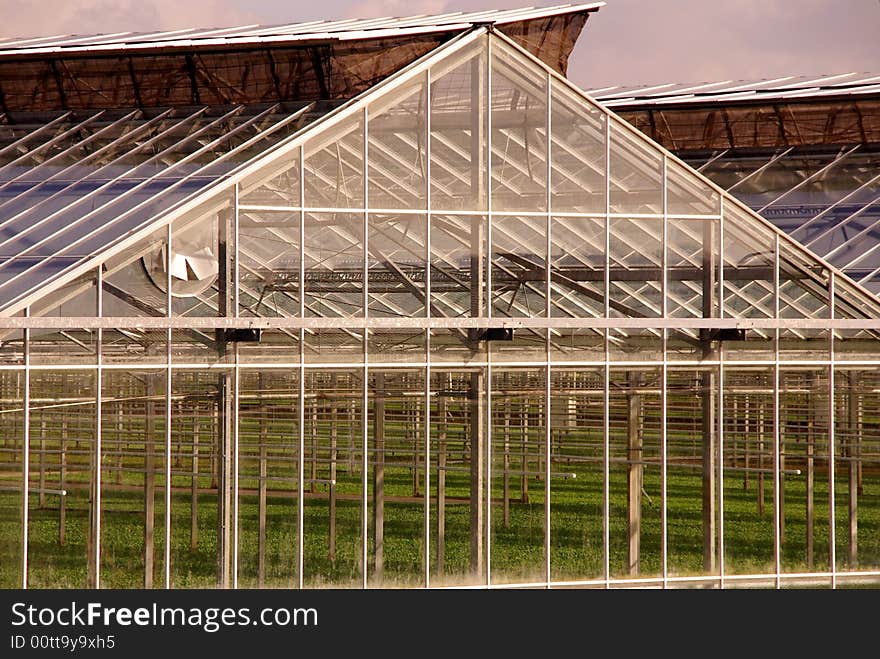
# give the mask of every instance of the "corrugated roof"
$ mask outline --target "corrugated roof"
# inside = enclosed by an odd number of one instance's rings
[[[817,76],[787,76],[769,79],[745,80],[732,80],[684,84],[672,83],[632,87],[616,86],[587,90],[588,94],[608,107],[623,108],[630,106],[668,105],[737,101],[748,101],[870,94],[880,92],[880,73],[851,72],[838,74]]]
[[[477,23],[504,24],[572,13],[598,10],[605,2],[584,3],[502,10],[492,10],[473,12],[452,12],[447,14],[305,22],[270,26],[254,25],[210,29],[196,28],[159,32],[126,32],[98,35],[58,35],[45,37],[0,39],[0,57],[48,54],[59,54],[157,48],[230,46],[258,43],[280,43],[322,39],[349,40],[465,29]]]

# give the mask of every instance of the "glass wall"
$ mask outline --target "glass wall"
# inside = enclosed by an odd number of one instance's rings
[[[878,470],[880,302],[498,35],[476,32],[452,42],[270,153],[205,203],[193,204],[31,306],[26,315],[6,317],[0,349],[0,540],[3,584],[40,586],[177,587],[669,586],[838,585],[880,577]]]

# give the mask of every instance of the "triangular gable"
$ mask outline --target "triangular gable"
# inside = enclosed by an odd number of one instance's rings
[[[299,133],[176,209],[137,230],[107,241],[108,249],[56,276],[59,283],[124,253],[139,257],[137,242],[173,221],[182,230],[195,219],[230,203],[237,184],[242,226],[269,234],[283,248],[243,251],[239,261],[254,287],[242,292],[243,305],[256,315],[298,315],[300,293],[293,277],[270,290],[286,293],[267,301],[267,277],[276,277],[272,267],[291,272],[302,231],[306,271],[324,273],[321,285],[306,283],[305,315],[356,316],[363,312],[362,243],[368,240],[370,271],[385,273],[390,285],[370,287],[370,316],[422,314],[427,303],[435,316],[483,315],[489,303],[495,316],[546,315],[577,318],[604,317],[607,278],[609,315],[627,317],[829,318],[828,275],[835,271],[837,317],[877,317],[880,304],[876,298],[584,94],[503,35],[480,28],[444,46]],[[485,245],[491,239],[486,291],[476,294],[462,281],[475,266],[471,258],[474,236]],[[431,206],[431,269],[447,286],[436,285],[428,301],[422,271],[427,238],[417,228]],[[0,283],[8,314],[37,295],[9,297]],[[371,209],[371,223],[385,227],[374,236],[363,236],[364,207]],[[552,269],[549,306],[542,278],[548,258]],[[775,262],[779,262],[780,299],[775,296]],[[303,212],[305,227],[298,226],[292,212]],[[279,212],[291,218],[276,225]]]

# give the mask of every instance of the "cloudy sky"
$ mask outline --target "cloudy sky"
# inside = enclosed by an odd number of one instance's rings
[[[606,0],[607,4],[589,20],[570,62],[569,78],[584,88],[669,82],[692,82],[775,77],[788,74],[815,75],[856,71],[880,73],[880,0]],[[561,4],[566,0],[323,0],[319,2],[296,0],[0,0],[0,37],[106,33],[192,27],[221,27],[252,24],[268,25],[306,20],[392,16]]]

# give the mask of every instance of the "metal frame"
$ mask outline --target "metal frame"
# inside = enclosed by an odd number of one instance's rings
[[[839,365],[880,368],[880,359],[876,355],[879,301],[829,264],[809,253],[742,205],[725,192],[694,174],[694,181],[718,196],[717,214],[678,215],[669,213],[669,163],[685,166],[671,154],[648,142],[605,110],[602,141],[604,213],[555,213],[552,185],[555,143],[551,137],[556,129],[552,122],[554,85],[572,86],[499,33],[482,28],[454,41],[406,69],[375,90],[328,115],[311,127],[278,144],[267,154],[238,168],[210,190],[188,198],[169,214],[141,227],[129,237],[114,239],[112,247],[77,266],[95,269],[98,304],[95,316],[29,316],[0,316],[0,329],[23,330],[23,363],[0,364],[0,372],[24,372],[27,383],[22,398],[25,413],[23,490],[24,494],[22,584],[28,586],[27,514],[30,475],[29,452],[30,377],[55,371],[96,373],[99,390],[97,397],[96,463],[98,544],[100,540],[100,500],[103,428],[101,417],[102,404],[110,400],[103,390],[103,374],[133,368],[163,369],[166,378],[165,407],[165,588],[174,586],[171,546],[172,442],[172,373],[176,370],[198,369],[229,373],[232,379],[232,503],[231,586],[240,586],[240,519],[241,439],[242,372],[262,371],[275,374],[287,370],[298,373],[297,410],[298,420],[295,440],[297,444],[296,483],[296,542],[293,572],[297,587],[307,588],[305,546],[306,418],[307,378],[332,368],[361,374],[360,457],[359,584],[363,589],[375,585],[370,579],[368,471],[370,467],[371,373],[379,370],[397,372],[416,369],[425,375],[425,389],[409,393],[424,401],[425,471],[425,490],[423,498],[423,535],[419,544],[425,550],[420,584],[429,588],[444,580],[432,575],[431,485],[432,457],[435,445],[432,435],[432,399],[439,394],[432,386],[432,374],[448,370],[460,372],[477,369],[485,374],[485,423],[481,430],[484,435],[485,481],[483,523],[485,573],[477,585],[482,588],[538,586],[544,588],[573,586],[609,588],[706,584],[721,587],[772,583],[775,587],[830,578],[832,586],[855,579],[875,579],[880,573],[873,569],[840,571],[836,567],[834,528],[834,370]],[[493,378],[497,372],[526,366],[545,374],[544,386],[534,392],[534,399],[543,398],[543,500],[542,546],[544,557],[539,569],[542,579],[500,584],[493,571],[492,552],[492,464],[493,404]],[[131,247],[157,229],[164,229],[166,262],[170,264],[177,228],[199,221],[216,197],[230,192],[233,223],[231,273],[233,309],[220,316],[223,305],[216,304],[207,293],[196,298],[213,316],[174,315],[172,269],[167,267],[163,315],[124,318],[103,315],[104,276],[97,259],[111,257]],[[831,486],[831,557],[830,571],[786,572],[781,559],[780,504],[780,365],[791,366],[819,366],[829,369],[829,478]],[[602,401],[601,457],[601,531],[601,578],[554,579],[552,526],[553,504],[552,398],[554,374],[567,367],[596,368],[602,372],[601,385],[591,392]],[[774,570],[758,574],[740,574],[726,571],[724,533],[724,478],[729,469],[725,464],[725,369],[763,365],[773,367],[774,427],[773,458],[774,490]],[[642,368],[650,366],[659,369],[659,419],[661,515],[660,566],[656,576],[625,579],[616,574],[612,549],[611,509],[611,465],[619,461],[613,454],[614,440],[612,429],[612,368]],[[668,388],[670,371],[697,368],[714,370],[718,378],[717,399],[717,479],[719,572],[686,578],[675,573],[678,566],[670,565],[668,510],[670,506],[669,469],[681,467],[668,453],[673,441],[667,426],[671,414]],[[431,68],[471,46],[484,42],[484,80],[487,103],[485,156],[485,204],[477,208],[446,210],[432,207],[432,174],[441,169],[448,173],[452,166],[432,158],[431,144],[442,125],[432,122],[431,96],[436,85]],[[543,81],[546,104],[543,146],[526,145],[525,136],[515,144],[543,167],[545,178],[545,211],[505,211],[493,209],[493,186],[503,190],[509,180],[494,170],[507,164],[506,152],[493,141],[493,116],[499,111],[493,96],[492,72],[497,52],[513,53]],[[370,208],[370,104],[381,94],[391,94],[409,81],[423,78],[427,97],[424,121],[418,128],[424,132],[426,208],[378,209]],[[326,304],[338,317],[312,317],[306,300],[307,284],[314,271],[306,266],[307,259],[318,260],[306,247],[306,216],[313,212],[357,214],[364,230],[360,246],[343,225],[326,224],[327,235],[358,247],[360,262],[350,269],[350,281],[360,281],[360,288],[351,294],[359,298],[362,311],[354,315],[345,311],[344,303]],[[306,207],[306,144],[324,130],[340,126],[352,119],[362,128],[363,146],[360,154],[363,207],[338,209]],[[242,314],[242,298],[253,293],[246,285],[256,268],[272,269],[273,258],[263,259],[254,248],[248,252],[246,231],[260,223],[251,224],[249,213],[284,212],[299,218],[296,272],[299,287],[285,290],[286,300],[265,304],[277,317],[249,317]],[[392,272],[384,280],[373,276],[369,265],[376,257],[370,243],[372,217],[384,213],[424,217],[426,230],[424,241],[414,240],[415,247],[407,247],[412,253],[424,251],[424,316],[404,317],[406,307],[395,301],[391,293],[382,293],[382,286],[401,285],[399,273]],[[442,315],[432,304],[443,291],[445,271],[451,271],[452,252],[437,256],[438,234],[464,241],[444,224],[448,217],[458,218],[463,227],[469,219],[485,217],[487,253],[478,257],[484,260],[486,297],[480,300],[480,311],[467,316],[466,309],[457,310],[463,315]],[[572,295],[565,288],[577,289],[584,284],[572,279],[556,279],[551,257],[555,246],[568,251],[552,228],[555,217],[596,219],[602,221],[602,235],[591,240],[602,263],[601,272],[595,275],[595,283],[601,282],[601,297],[591,302],[601,306],[601,313],[583,300],[577,308],[583,315],[553,316],[561,307],[553,302],[555,294]],[[507,215],[526,219],[531,227],[543,228],[542,244],[529,246],[534,251],[546,249],[544,264],[533,254],[536,275],[522,286],[544,295],[543,309],[534,313],[512,294],[510,310],[522,316],[502,316],[496,308],[493,284],[518,275],[512,266],[496,265],[493,250],[496,243],[506,239],[525,241],[496,220]],[[259,361],[248,359],[244,345],[234,344],[222,357],[202,360],[188,354],[178,358],[173,348],[180,341],[174,330],[220,330],[225,329],[287,330],[287,338],[298,338],[297,355],[288,352],[282,360],[263,359]],[[698,265],[698,256],[675,244],[670,237],[670,221],[681,220],[676,225],[694,241],[699,233],[686,223],[718,222],[717,244],[710,245],[717,258],[718,317],[697,317],[699,284],[690,282],[688,293],[674,295],[670,283],[677,274],[670,258]],[[620,131],[658,157],[660,165],[658,199],[653,202],[655,213],[626,213],[612,207],[612,187],[618,187],[638,196],[639,190],[628,188],[626,179],[612,179],[613,131]],[[514,359],[509,359],[499,344],[489,343],[460,359],[438,357],[431,332],[448,329],[463,333],[478,328],[488,329],[507,328],[532,332],[536,338],[532,352],[525,349]],[[654,222],[660,234],[651,238],[659,243],[660,255],[651,262],[652,273],[639,280],[637,270],[612,259],[614,219],[632,220],[635,227]],[[88,364],[69,359],[64,364],[32,363],[33,331],[66,330],[96,331],[95,361]],[[746,280],[746,284],[736,284],[742,274],[726,251],[736,233],[747,234],[750,229],[763,232],[773,240],[771,283]],[[243,203],[245,180],[252,189],[263,167],[272,172],[268,179],[278,176],[278,163],[296,163],[299,170],[299,206],[262,206]],[[829,318],[811,317],[803,295],[791,299],[780,294],[783,277],[792,277],[793,265],[783,263],[783,247],[821,273],[818,280],[827,283]],[[145,363],[135,359],[107,361],[109,333],[122,330],[141,331],[150,329],[165,330],[165,362]],[[744,329],[751,333],[743,345],[723,346],[716,357],[706,358],[696,353],[683,360],[671,354],[670,344],[685,335],[692,343],[702,330],[723,330]],[[379,330],[409,331],[425,344],[404,361],[371,361],[370,335]],[[825,354],[782,359],[781,331],[799,330],[806,347],[805,331],[820,329],[829,332]],[[347,331],[351,348],[318,355],[320,362],[307,353],[307,336],[323,330]],[[592,330],[597,349],[592,358],[570,357],[565,351],[565,330]],[[767,317],[737,318],[732,307],[727,306],[726,294],[771,309]],[[868,350],[860,349],[853,359],[839,359],[836,351],[848,349],[848,343],[836,335],[845,330],[860,330]],[[640,331],[654,342],[646,359],[631,358],[621,350],[630,341],[639,341]],[[26,297],[31,304],[63,283],[70,283],[78,270],[72,270],[50,285]],[[616,317],[622,305],[651,307],[656,316]],[[378,317],[370,311],[371,293],[376,288],[384,309],[401,317]],[[844,304],[863,313],[862,317],[836,317],[834,308]],[[730,209],[735,209],[754,226],[731,226]],[[269,235],[283,239],[284,223],[265,225]],[[625,281],[623,298],[612,300],[612,282]],[[643,174],[648,166],[629,154],[627,162]],[[96,586],[100,585],[100,544],[96,545]],[[584,104],[584,110],[597,108],[586,96],[574,89]],[[758,354],[739,359],[737,353],[754,347]],[[805,316],[791,318],[782,313],[786,307]],[[514,128],[498,129],[506,139],[513,137]],[[338,150],[339,163],[353,154]],[[397,289],[412,296],[412,286]],[[691,317],[674,317],[676,312],[689,312]],[[470,285],[454,291],[470,293]],[[576,266],[582,270],[590,265],[582,261]],[[446,260],[442,267],[434,265],[434,261]],[[659,293],[659,304],[649,302]],[[444,303],[455,311],[452,301]],[[638,255],[639,245],[631,246]],[[521,172],[529,168],[520,164]]]

